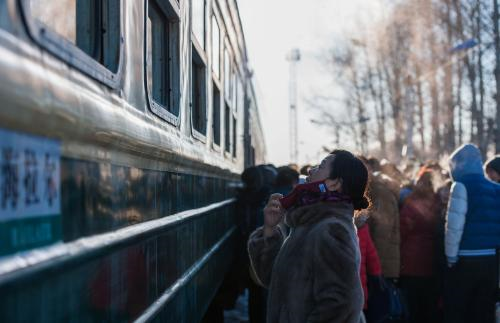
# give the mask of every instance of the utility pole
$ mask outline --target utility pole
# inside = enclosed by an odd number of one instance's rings
[[[290,143],[290,163],[298,163],[298,136],[297,93],[297,65],[301,58],[299,49],[292,49],[289,53],[286,58],[289,63],[289,103],[290,107],[289,114],[289,121]]]
[[[495,56],[495,69],[496,91],[495,99],[496,101],[496,116],[495,147],[496,153],[500,153],[500,42],[499,11],[498,4],[497,0],[493,0],[493,5],[494,11],[493,16],[494,34]]]
[[[414,98],[413,83],[412,79],[410,75],[408,75],[405,80],[405,98],[406,122],[406,141],[405,152],[406,152],[405,156],[408,160],[414,156],[413,141],[414,119],[414,110],[415,104],[413,98]]]

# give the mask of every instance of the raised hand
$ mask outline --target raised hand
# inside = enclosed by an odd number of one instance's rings
[[[285,213],[284,209],[281,206],[279,200],[284,195],[277,193],[271,195],[267,204],[264,209],[264,236],[268,237],[272,235],[275,227],[279,224],[283,217]]]

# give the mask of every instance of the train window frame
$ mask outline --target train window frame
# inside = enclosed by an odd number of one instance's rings
[[[220,19],[217,11],[213,8],[211,16],[211,39],[210,43],[211,47],[211,71],[213,78],[219,81],[222,79],[221,71],[222,67],[221,60],[221,45],[223,41],[221,43],[221,36],[222,32],[221,28]],[[217,35],[217,49],[214,45],[215,40],[214,35],[218,34]],[[217,60],[214,58],[216,52],[217,54]],[[215,68],[215,62],[217,62],[217,66]],[[217,28],[216,30],[215,25]]]
[[[223,103],[221,95],[220,85],[217,84],[217,80],[213,79],[212,82],[212,108],[211,112],[212,120],[211,128],[212,132],[212,145],[213,149],[220,153],[222,144],[222,120],[222,103]],[[218,128],[218,144],[215,140],[216,129],[216,125]],[[218,113],[218,120],[215,114],[216,103],[217,101]],[[217,97],[215,94],[217,90]],[[218,96],[218,100],[216,99]]]
[[[243,104],[243,103],[244,97],[244,93],[242,80],[239,73],[238,74],[237,68],[236,61],[233,61],[234,67],[232,74],[233,80],[233,96],[232,100],[233,104],[232,115],[233,127],[232,140],[233,138],[232,153],[232,157],[235,162],[238,156],[238,134],[239,136],[238,129],[238,112],[242,108],[238,105]]]
[[[193,137],[205,143],[208,131],[208,120],[207,87],[207,62],[206,57],[200,53],[198,49],[197,50],[196,45],[193,41],[192,47],[191,72],[191,82],[190,105],[191,111],[190,115],[191,119],[191,125],[192,133]],[[197,107],[195,105],[193,98],[193,92],[195,89],[194,84],[195,80],[194,76],[195,70],[195,65],[197,65],[204,71],[199,75],[202,75],[201,86],[202,88],[200,97],[201,105],[204,109],[205,114],[204,133],[195,128],[194,115],[194,111]]]
[[[145,90],[149,110],[158,117],[176,127],[180,126],[181,117],[180,98],[180,28],[180,10],[179,3],[175,0],[148,0],[144,2],[144,59],[144,76]],[[167,84],[168,84],[169,98],[168,100],[169,106],[164,105],[156,101],[153,94],[153,87],[148,80],[148,69],[150,62],[148,62],[148,33],[149,3],[154,1],[156,6],[160,9],[162,14],[167,20],[165,21],[168,25],[168,34],[165,38],[167,43],[169,60]]]
[[[210,127],[212,134],[212,147],[215,151],[224,155],[223,146],[223,141],[224,139],[222,131],[224,125],[223,122],[225,101],[224,100],[223,75],[222,49],[224,45],[224,34],[225,32],[222,18],[218,4],[214,1],[212,1],[212,7],[210,11],[210,27],[206,30],[210,30],[210,43],[208,49],[210,60],[209,73],[211,81],[211,98],[212,96],[210,113],[212,122]],[[216,106],[215,106],[214,102],[217,102],[218,110],[218,119],[217,121],[214,115]],[[218,127],[218,143],[215,142],[215,128]],[[217,69],[214,69],[215,55],[217,52]],[[217,34],[217,46],[214,46],[214,34]],[[216,90],[218,94],[218,100],[216,100],[215,96]]]
[[[208,1],[206,0],[191,0],[191,35],[192,41],[196,43],[197,47],[197,48],[202,49],[200,50],[204,52],[206,50],[207,42],[207,13]],[[193,10],[194,6],[193,3],[196,1],[203,1],[203,24],[202,22],[203,28],[203,39],[199,39],[196,34],[193,24],[194,20],[194,14]]]
[[[123,8],[123,4],[119,0],[119,32],[118,49],[119,51],[116,72],[112,71],[95,59],[69,40],[53,31],[45,26],[41,22],[37,22],[35,18],[31,15],[28,0],[18,0],[22,18],[29,37],[40,47],[55,57],[84,74],[115,90],[119,88],[123,70],[124,43]]]
[[[228,40],[226,39],[224,47],[223,56],[223,65],[224,71],[223,75],[224,81],[224,99],[232,106],[232,98],[233,94],[232,92],[233,82],[232,78],[233,74],[233,68],[234,64],[232,59],[233,55],[230,49],[230,45]]]
[[[232,124],[232,120],[234,112],[233,90],[234,82],[234,71],[235,65],[232,57],[234,57],[230,42],[228,37],[225,37],[223,42],[222,65],[223,70],[222,73],[223,93],[224,115],[223,125],[224,127],[224,154],[226,158],[231,158],[233,146],[232,145],[233,129]]]
[[[209,122],[209,116],[210,116],[208,95],[209,91],[208,82],[210,81],[209,72],[209,67],[206,49],[208,39],[207,34],[207,24],[208,0],[200,0],[203,1],[203,43],[200,42],[193,28],[193,18],[194,16],[192,3],[199,0],[191,0],[190,13],[191,17],[190,22],[190,33],[192,46],[191,47],[191,65],[190,82],[191,86],[190,91],[190,109],[191,133],[194,138],[204,143],[207,142],[208,133],[210,132]],[[199,68],[203,68],[203,82],[202,87],[203,87],[201,99],[205,112],[205,125],[204,134],[195,128],[194,112],[196,107],[193,101],[194,81],[194,69],[197,64]]]

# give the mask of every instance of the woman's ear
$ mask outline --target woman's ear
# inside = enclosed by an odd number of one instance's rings
[[[328,190],[329,191],[336,191],[340,193],[341,193],[342,189],[342,180],[340,179],[333,179],[335,180],[329,179],[324,180]]]

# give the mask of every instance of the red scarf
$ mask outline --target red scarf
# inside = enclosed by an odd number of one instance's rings
[[[328,191],[327,187],[324,181],[318,181],[316,182],[306,183],[297,185],[291,193],[280,199],[281,206],[286,210],[288,210],[294,207],[309,205],[322,201],[333,202],[351,202],[351,199],[347,195],[334,191]]]

